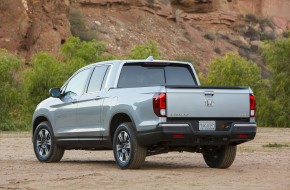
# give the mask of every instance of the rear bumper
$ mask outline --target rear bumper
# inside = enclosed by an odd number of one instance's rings
[[[257,127],[255,122],[234,122],[225,129],[218,131],[202,131],[196,130],[188,123],[161,123],[157,126],[155,130],[148,131],[144,132],[138,132],[137,135],[138,141],[142,146],[154,145],[164,143],[170,146],[193,146],[216,145],[235,145],[243,143],[254,139],[256,132]]]

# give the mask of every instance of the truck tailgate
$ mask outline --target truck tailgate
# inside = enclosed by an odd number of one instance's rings
[[[201,118],[244,118],[249,117],[249,108],[250,104],[249,95],[249,87],[205,87],[199,86],[197,87],[166,87],[167,105],[167,117],[180,117],[184,118],[188,117]]]

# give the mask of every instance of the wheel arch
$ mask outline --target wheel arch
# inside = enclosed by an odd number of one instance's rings
[[[120,124],[126,122],[132,122],[133,124],[133,130],[136,131],[136,129],[134,121],[130,115],[131,114],[123,113],[125,112],[122,112],[118,113],[114,114],[114,115],[111,119],[110,123],[109,127],[110,125],[109,133],[111,142],[113,143],[113,137],[116,130],[119,125]]]
[[[45,121],[49,122],[50,126],[51,124],[49,120],[46,116],[41,115],[37,117],[36,117],[33,122],[33,124],[32,135],[33,135],[37,127],[40,123]]]

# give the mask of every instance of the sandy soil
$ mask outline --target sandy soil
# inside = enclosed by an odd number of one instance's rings
[[[204,162],[200,154],[184,153],[171,153],[149,157],[146,158],[146,162],[143,168],[138,170],[120,170],[116,165],[111,151],[83,151],[77,150],[66,151],[62,161],[58,163],[42,163],[38,162],[33,152],[30,133],[8,133],[0,132],[0,189],[151,189],[213,189],[217,190],[222,189],[233,189],[237,190],[252,189],[267,189],[288,190],[290,189],[290,129],[259,128],[258,133],[255,140],[239,146],[236,160],[230,168],[225,170],[208,168]],[[277,148],[273,148],[263,147],[264,144],[274,143],[287,144],[289,147]]]

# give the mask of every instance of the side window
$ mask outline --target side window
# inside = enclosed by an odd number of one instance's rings
[[[81,95],[83,93],[86,83],[88,77],[91,69],[88,69],[84,70],[75,75],[68,83],[66,87],[65,92],[70,95]]]
[[[100,91],[102,87],[102,85],[105,80],[104,80],[106,72],[107,72],[108,68],[108,66],[102,66],[98,67],[95,67],[95,68],[92,75],[89,83],[87,92],[93,92]]]

